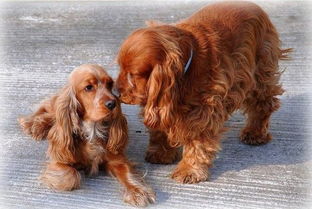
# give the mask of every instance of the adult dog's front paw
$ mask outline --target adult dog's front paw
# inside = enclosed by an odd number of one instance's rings
[[[252,145],[261,145],[266,144],[272,140],[272,137],[270,133],[263,134],[259,133],[259,134],[254,131],[250,130],[243,130],[240,136],[240,140],[245,144]]]
[[[177,182],[180,183],[190,184],[197,183],[202,181],[206,181],[208,179],[209,175],[207,166],[203,166],[193,167],[183,162],[180,162],[172,174],[171,177],[173,179]]]
[[[147,206],[147,205],[155,202],[156,198],[156,196],[152,189],[148,187],[143,187],[139,186],[141,187],[134,187],[130,189],[127,189],[124,194],[124,201],[134,206],[143,207]]]
[[[146,153],[145,160],[150,163],[155,164],[171,164],[175,162],[179,158],[179,154],[178,149],[174,148],[166,149],[166,150],[162,148],[157,146],[152,146],[154,147],[149,147],[149,148]]]

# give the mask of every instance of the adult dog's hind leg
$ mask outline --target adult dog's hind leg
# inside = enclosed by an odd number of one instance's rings
[[[246,144],[253,145],[259,145],[268,143],[272,138],[272,137],[268,130],[269,128],[269,123],[270,117],[273,112],[279,108],[280,104],[279,99],[273,96],[268,96],[260,99],[256,97],[251,98],[247,99],[246,103],[246,107],[245,111],[248,117],[247,119],[247,123],[245,127],[242,131],[240,137],[241,141]],[[254,92],[253,94],[258,95],[259,93]]]
[[[272,139],[271,134],[268,132],[269,126],[270,115],[280,107],[280,100],[275,96],[281,95],[284,91],[279,83],[280,73],[278,69],[278,61],[281,57],[282,50],[280,50],[278,37],[274,30],[267,34],[266,38],[262,46],[257,55],[258,60],[255,74],[256,84],[256,88],[248,94],[244,102],[243,107],[245,114],[247,114],[247,122],[246,127],[242,130],[240,138],[242,142],[251,145],[259,145],[267,143]]]

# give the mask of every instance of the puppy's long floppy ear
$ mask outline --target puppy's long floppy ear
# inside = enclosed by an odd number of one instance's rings
[[[51,129],[48,135],[48,139],[50,140],[49,151],[51,158],[60,162],[74,162],[74,152],[75,152],[73,136],[75,134],[79,134],[79,117],[78,113],[79,103],[76,98],[75,93],[72,87],[68,85],[61,91],[56,100],[55,107],[55,125]]]
[[[109,133],[109,137],[106,149],[115,154],[123,153],[123,152],[128,141],[128,132],[127,121],[121,111],[120,103],[118,101],[118,104],[116,108],[116,114],[113,119],[111,123]]]
[[[180,97],[179,88],[181,80],[183,73],[182,54],[180,48],[178,44],[174,39],[169,36],[159,36],[161,40],[163,50],[165,54],[165,58],[161,64],[156,64],[153,69],[147,84],[148,90],[147,102],[144,109],[144,124],[151,128],[155,128],[159,127],[168,128],[172,125],[170,120],[174,117],[176,108]]]

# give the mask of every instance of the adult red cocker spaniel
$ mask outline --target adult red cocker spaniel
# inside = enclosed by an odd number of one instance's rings
[[[47,166],[41,177],[42,181],[51,188],[59,190],[71,190],[80,187],[81,175],[77,169],[83,169],[90,175],[96,174],[101,166],[105,167],[112,175],[114,175],[125,188],[124,201],[137,206],[144,206],[155,201],[155,195],[151,188],[144,183],[142,178],[135,174],[133,167],[126,157],[124,152],[128,138],[127,122],[121,111],[119,100],[111,93],[113,81],[101,66],[88,64],[78,67],[71,73],[67,84],[58,94],[43,102],[36,112],[26,117],[20,118],[20,123],[24,131],[35,139],[39,140],[47,138],[49,143],[48,153],[49,161]]]
[[[290,49],[282,50],[277,32],[266,13],[256,4],[248,2],[221,2],[205,7],[190,17],[175,24],[164,24],[151,21],[149,27],[136,30],[125,40],[120,49],[118,57],[120,72],[116,85],[121,95],[121,101],[130,104],[139,104],[142,108],[143,123],[150,129],[150,142],[146,156],[147,161],[153,163],[173,163],[178,157],[177,147],[183,146],[183,157],[172,174],[172,178],[181,183],[194,183],[206,180],[208,176],[208,169],[212,164],[214,158],[220,147],[221,134],[225,131],[224,123],[234,111],[240,109],[248,116],[247,123],[240,136],[242,142],[251,145],[265,144],[271,140],[271,136],[268,131],[270,115],[280,107],[278,96],[284,92],[279,82],[281,73],[278,68],[278,60],[287,58],[287,53]]]

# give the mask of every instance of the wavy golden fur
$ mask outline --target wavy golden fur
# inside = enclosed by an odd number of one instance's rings
[[[54,189],[61,190],[71,190],[79,187],[81,179],[80,172],[76,169],[83,169],[90,175],[97,174],[100,166],[105,167],[112,174],[125,186],[124,201],[137,206],[144,206],[155,201],[155,195],[151,188],[146,185],[141,178],[137,176],[131,164],[127,159],[124,152],[128,138],[127,122],[121,111],[120,102],[112,93],[113,81],[101,66],[88,64],[80,66],[73,71],[70,76],[67,84],[58,94],[43,102],[37,111],[29,116],[20,119],[20,123],[24,131],[35,139],[39,140],[47,138],[49,142],[49,146],[47,154],[49,158],[48,164],[40,179],[48,186]]]
[[[278,68],[278,61],[286,58],[291,49],[281,50],[278,34],[266,13],[256,4],[248,2],[221,2],[205,7],[188,18],[172,25],[152,21],[148,22],[149,27],[136,30],[125,40],[120,49],[118,57],[120,72],[117,82],[117,87],[121,94],[121,100],[125,103],[141,105],[144,123],[150,130],[150,142],[146,157],[147,161],[153,163],[173,163],[179,156],[176,147],[183,146],[183,154],[182,159],[173,173],[172,178],[181,183],[194,183],[206,180],[208,176],[208,168],[211,166],[216,153],[220,148],[221,133],[225,130],[224,123],[234,111],[241,109],[248,117],[246,127],[242,130],[240,138],[242,142],[252,145],[265,144],[271,140],[271,136],[268,131],[270,115],[280,107],[278,96],[284,92],[279,82],[281,73]],[[191,64],[188,69],[184,69],[190,58]]]

